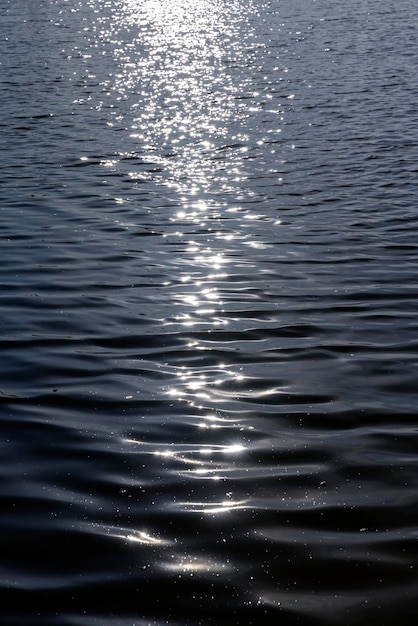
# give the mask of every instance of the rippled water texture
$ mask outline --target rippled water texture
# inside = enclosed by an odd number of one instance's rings
[[[418,617],[418,395],[417,40],[418,14],[415,1],[369,0],[194,0],[0,0],[1,177],[0,181],[1,289],[0,623],[6,626],[291,625],[413,625]]]

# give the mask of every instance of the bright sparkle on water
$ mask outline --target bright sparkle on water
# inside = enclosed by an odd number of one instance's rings
[[[167,172],[166,184],[190,196],[195,196],[199,207],[199,194],[210,192],[214,180],[227,190],[233,180],[236,185],[241,179],[239,161],[230,160],[229,169],[224,171],[222,163],[213,158],[214,151],[227,148],[229,144],[242,144],[242,152],[247,139],[236,122],[240,106],[232,67],[240,61],[230,56],[239,43],[230,45],[236,34],[237,17],[234,13],[234,2],[226,9],[224,3],[214,0],[202,0],[192,3],[185,0],[136,2],[127,0],[119,4],[116,21],[102,23],[101,39],[112,41],[117,70],[111,83],[108,79],[104,87],[115,96],[121,107],[115,107],[112,124],[124,126],[130,137],[140,148],[143,156]],[[131,176],[134,180],[138,173],[132,172]]]

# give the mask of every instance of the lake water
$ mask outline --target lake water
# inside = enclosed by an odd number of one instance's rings
[[[1,210],[0,623],[5,626],[318,625],[410,626],[418,620],[418,12],[415,0],[48,0],[0,0]]]

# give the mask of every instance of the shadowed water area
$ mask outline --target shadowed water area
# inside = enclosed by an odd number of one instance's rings
[[[415,0],[194,0],[0,0],[0,236],[1,240],[0,343],[0,623],[5,626],[171,626],[278,624],[285,626],[413,625],[418,618],[418,76],[418,12]]]

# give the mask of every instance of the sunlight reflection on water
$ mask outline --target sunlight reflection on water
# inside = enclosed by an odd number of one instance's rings
[[[121,152],[121,158],[127,154],[154,165],[164,184],[177,193],[178,203],[169,219],[177,230],[163,235],[169,245],[176,247],[173,263],[177,268],[177,287],[172,284],[169,297],[173,305],[173,315],[159,320],[163,326],[181,326],[192,331],[210,332],[228,326],[221,286],[229,281],[229,268],[234,268],[233,245],[263,250],[268,243],[255,238],[251,230],[226,228],[226,219],[267,220],[264,215],[236,206],[238,198],[246,194],[243,161],[248,156],[248,138],[245,128],[254,113],[253,90],[242,68],[242,52],[246,37],[249,55],[253,33],[241,6],[233,2],[227,5],[217,0],[203,0],[193,3],[182,0],[175,2],[151,1],[140,3],[126,0],[118,5],[116,20],[102,23],[101,39],[114,41],[113,54],[117,70],[105,86],[114,96],[115,104],[110,113],[111,123],[123,128],[132,143],[129,152]],[[169,396],[192,405],[204,402],[208,408],[222,400],[222,384],[226,381],[243,381],[244,375],[220,364],[206,372],[196,364],[192,369],[179,366],[176,376],[179,382],[167,390]],[[195,338],[186,345],[197,352],[212,349]],[[230,195],[234,203],[219,205],[220,193]],[[142,172],[129,171],[129,177],[136,181]]]
[[[239,39],[238,27],[243,19],[242,8],[230,2],[227,6],[217,0],[202,0],[193,4],[185,0],[136,2],[127,0],[119,4],[116,21],[103,23],[100,35],[101,40],[110,40],[115,44],[113,52],[117,68],[113,79],[108,79],[104,87],[114,94],[118,105],[114,107],[112,124],[123,125],[143,158],[165,169],[166,184],[189,197],[209,192],[215,180],[218,187],[234,189],[242,179],[240,168],[241,155],[246,152],[247,136],[241,129],[239,121],[247,116],[245,102],[240,98],[250,87],[237,79],[242,43]],[[216,150],[230,151],[227,170],[224,159],[216,159]],[[137,174],[132,171],[131,175],[134,180]]]
[[[348,3],[277,0],[82,0],[29,3],[19,0],[0,7],[9,36],[1,42],[5,185],[2,239],[4,251],[2,423],[3,592],[14,588],[9,607],[27,612],[1,623],[123,624],[149,615],[148,623],[223,623],[299,622],[310,615],[330,624],[337,604],[374,597],[375,606],[412,607],[416,566],[416,313],[415,106],[416,41],[411,9],[380,0],[358,0]],[[362,621],[355,609],[342,612],[338,624]],[[77,610],[84,619],[57,613]]]

